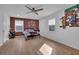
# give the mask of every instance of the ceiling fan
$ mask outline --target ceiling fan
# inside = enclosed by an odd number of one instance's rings
[[[38,13],[38,11],[42,11],[44,9],[42,8],[37,9],[34,7],[29,6],[31,5],[26,5],[24,6],[30,10],[31,11],[27,13],[30,13],[32,12],[35,13],[36,15],[40,15]]]

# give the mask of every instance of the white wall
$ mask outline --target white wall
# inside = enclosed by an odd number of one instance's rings
[[[4,15],[3,20],[4,20],[3,23],[4,35],[4,42],[6,42],[6,40],[9,40],[8,35],[10,27],[10,17],[8,13],[4,13],[3,17]]]
[[[0,12],[0,46],[5,42],[8,40],[9,40],[8,37],[8,33],[10,26],[10,21],[9,23],[10,19],[10,15],[9,17],[8,14],[3,12]]]
[[[7,26],[6,28],[7,24],[6,26],[7,20],[4,13],[2,12],[0,12],[0,45],[1,47],[3,43],[7,40],[8,36],[7,34],[6,36]],[[7,37],[7,38],[6,39],[6,37]]]
[[[59,27],[59,21],[61,17],[62,17],[64,13],[63,10],[60,10],[56,12],[55,13],[41,19],[40,20],[40,24],[39,22],[40,26],[40,31],[41,35],[48,38],[52,40],[54,40],[58,42],[62,43],[69,46],[79,50],[79,27],[75,27],[63,29]],[[48,24],[48,20],[52,19],[55,18],[56,20],[56,22],[55,31],[49,31],[49,29],[48,26],[49,28]]]
[[[2,20],[3,22],[2,18],[3,18],[1,11],[0,14],[0,47],[2,45],[3,39],[3,32],[2,34],[3,30],[3,25]]]

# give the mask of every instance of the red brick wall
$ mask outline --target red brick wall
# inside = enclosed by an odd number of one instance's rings
[[[37,20],[24,20],[24,28],[33,28],[34,30],[38,30],[39,28],[39,21]]]
[[[15,31],[15,19],[12,17],[10,17],[10,31]]]
[[[29,19],[22,18],[14,17],[10,17],[10,31],[15,31],[15,19],[24,20],[24,29],[27,28],[32,28],[36,30],[39,30],[39,20]],[[20,32],[16,32],[16,34],[17,36],[23,34]]]
[[[24,29],[27,28],[28,28],[28,21],[30,20],[24,20]]]

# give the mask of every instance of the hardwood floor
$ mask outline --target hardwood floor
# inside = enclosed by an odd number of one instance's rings
[[[30,40],[25,40],[23,36],[19,36],[21,37],[16,37],[15,39],[11,39],[5,42],[0,48],[0,54],[3,55],[38,55],[41,53],[38,53],[40,48],[43,44],[46,44],[50,46],[53,50],[52,51],[52,56],[53,54],[56,55],[79,55],[79,50],[74,49],[64,45],[56,42],[54,41],[52,41],[43,37],[37,38],[39,37],[34,38]]]

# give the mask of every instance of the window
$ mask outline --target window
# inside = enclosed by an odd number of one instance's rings
[[[48,21],[49,29],[50,31],[54,31],[55,29],[55,19],[52,19]]]
[[[24,25],[23,20],[15,20],[15,32],[23,32],[24,28]]]

